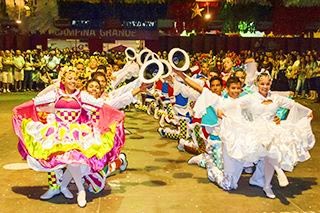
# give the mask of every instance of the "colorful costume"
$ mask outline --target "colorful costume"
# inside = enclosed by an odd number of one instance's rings
[[[132,92],[133,89],[139,87],[141,83],[138,78],[132,82],[112,91],[108,94],[103,94],[102,99],[104,103],[114,108],[119,109],[126,107],[129,103],[134,103],[137,101],[135,97],[133,97]],[[125,154],[121,153],[119,157],[104,167],[104,169],[100,171],[85,175],[85,180],[89,185],[89,191],[94,193],[98,193],[104,189],[107,177],[114,171],[119,168],[121,172],[122,171],[121,167],[123,163],[127,163],[125,158]],[[121,154],[123,158],[121,158]]]
[[[206,126],[211,134],[207,141],[206,165],[208,173],[208,177],[212,182],[216,182],[222,189],[228,190],[237,188],[237,183],[240,177],[244,166],[246,162],[258,162],[262,158],[267,156],[277,160],[280,164],[281,168],[288,171],[292,171],[293,167],[299,162],[307,160],[310,156],[308,150],[312,148],[315,141],[311,128],[310,121],[306,117],[311,111],[305,107],[289,99],[273,93],[270,93],[267,98],[263,98],[258,92],[238,99],[233,99],[226,96],[223,100],[205,88],[194,108],[196,117],[202,117],[202,125]],[[272,122],[277,110],[280,106],[291,109],[287,121],[281,121],[280,126]],[[216,108],[220,107],[227,116],[223,118],[219,129],[215,112],[211,112],[210,107]],[[251,114],[251,122],[247,120],[243,113],[244,109]],[[267,105],[261,104],[265,99],[272,100],[271,104]],[[264,170],[260,168],[263,163],[258,165],[257,173]],[[263,174],[253,176],[263,178]],[[220,137],[224,143],[221,145]],[[212,117],[206,120],[206,116]],[[262,179],[257,181],[263,183]]]
[[[13,121],[14,129],[19,139],[19,150],[22,156],[27,159],[29,166],[33,169],[39,171],[54,171],[69,164],[80,164],[84,166],[85,170],[84,174],[97,171],[101,171],[108,163],[116,159],[125,141],[123,125],[124,117],[123,113],[108,106],[103,104],[102,100],[98,100],[85,93],[77,91],[72,94],[67,94],[61,89],[55,89],[42,96],[37,97],[33,100],[16,107],[13,110],[14,114]],[[45,108],[50,108],[49,113],[42,111]]]
[[[191,101],[195,101],[198,97],[199,93],[182,83],[176,79],[174,80],[173,89],[173,93],[175,97],[175,100],[173,106],[173,111],[175,115],[175,116],[172,122],[174,125],[178,125],[178,129],[173,129],[167,128],[169,127],[163,129],[161,128],[158,130],[161,135],[172,139],[187,139],[188,137],[188,123],[190,123],[192,119],[192,112]]]

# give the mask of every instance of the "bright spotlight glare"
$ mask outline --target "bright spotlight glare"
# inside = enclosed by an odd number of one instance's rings
[[[206,19],[210,19],[211,18],[211,14],[210,13],[206,13],[208,14],[205,14],[204,18]]]

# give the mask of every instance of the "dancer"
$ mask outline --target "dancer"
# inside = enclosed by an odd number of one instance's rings
[[[185,140],[189,137],[187,124],[191,122],[192,111],[191,102],[196,100],[200,94],[193,89],[187,86],[175,78],[172,78],[172,82],[173,92],[175,99],[173,106],[173,111],[175,115],[174,117],[170,122],[179,127],[176,129],[172,129],[168,127],[164,128],[159,127],[158,131],[161,136],[166,137],[173,139]],[[204,81],[199,80],[202,82]]]
[[[272,156],[271,150],[266,149],[262,144],[257,142],[265,137],[269,142],[278,137],[267,132],[261,131],[261,129],[255,129],[262,125],[253,125],[253,123],[248,123],[242,116],[242,110],[237,102],[237,98],[241,91],[241,86],[240,81],[233,77],[228,80],[227,89],[229,98],[225,99],[220,106],[229,114],[221,121],[228,119],[232,119],[234,125],[222,126],[219,136],[222,136],[223,146],[223,170],[219,170],[219,165],[211,159],[207,164],[208,176],[212,181],[216,182],[223,188],[228,190],[237,188],[237,183],[242,172],[243,162],[257,162],[260,157]],[[274,198],[270,183],[274,168],[277,171],[280,182],[287,179],[280,168],[282,168],[290,171],[297,162],[306,160],[309,156],[307,150],[313,146],[314,142],[314,137],[311,130],[309,121],[301,118],[301,123],[306,131],[304,134],[297,133],[302,136],[295,141],[296,145],[301,148],[299,159],[293,159],[298,154],[291,150],[291,154],[290,161],[285,164],[286,160],[282,159],[282,167],[273,162],[272,168],[267,167],[265,183],[261,183],[261,180],[256,180],[259,175],[255,174],[249,182],[263,187],[266,194],[269,198]],[[303,112],[305,117],[310,116],[311,111],[289,99],[273,94],[273,97],[283,101],[277,103],[276,109],[280,106],[294,107]],[[209,101],[213,103],[218,98],[207,93],[204,97],[204,101]],[[262,76],[267,74],[262,74],[258,79],[259,91],[263,93],[262,85],[267,84],[260,82]],[[248,95],[243,97],[241,103],[253,96],[254,95]],[[271,125],[277,125],[273,123],[274,115],[269,114]],[[308,141],[307,147],[301,147],[301,141]],[[290,129],[296,132],[298,128],[291,123]],[[287,144],[278,149],[282,150],[284,155],[284,150],[290,146]],[[199,85],[194,85],[200,92],[203,90]],[[246,135],[253,133],[252,137],[245,138]],[[258,115],[256,114],[252,117],[257,120]],[[230,140],[235,140],[238,142],[229,143]],[[206,114],[205,107],[201,111]],[[279,129],[276,133],[280,135]],[[201,95],[197,102],[201,100]],[[242,128],[237,128],[238,124]],[[271,160],[267,158],[269,164]],[[245,103],[249,104],[250,100]],[[214,105],[215,109],[218,104]],[[190,85],[194,84],[190,81]],[[285,132],[288,134],[287,129]],[[260,171],[258,168],[256,171]]]
[[[292,171],[294,167],[298,162],[302,162],[310,158],[308,150],[312,148],[315,142],[310,123],[312,116],[311,110],[297,103],[292,100],[270,92],[271,82],[271,77],[266,73],[262,73],[257,77],[258,91],[246,96],[241,97],[231,105],[223,103],[221,106],[224,111],[228,112],[226,116],[222,119],[220,135],[227,153],[231,157],[240,161],[247,162],[255,162],[264,157],[264,179],[263,184],[257,178],[258,175],[254,174],[250,183],[259,183],[254,185],[262,186],[265,193],[268,198],[276,198],[271,188],[271,181],[275,168],[278,173],[278,180],[286,179],[284,174],[281,169],[288,171]],[[282,122],[278,125],[273,122],[276,112],[279,107],[291,109],[287,120]],[[249,123],[243,119],[239,119],[231,112],[236,112],[231,108],[246,109],[251,113],[253,121]]]
[[[197,100],[193,109],[194,113],[193,118],[193,127],[192,142],[183,140],[179,141],[178,149],[181,150],[186,151],[192,154],[197,154],[202,153],[206,150],[202,147],[206,145],[203,140],[207,140],[210,135],[208,132],[212,131],[206,129],[214,126],[217,118],[215,112],[212,107],[209,106],[205,111],[204,115],[198,113],[199,109],[198,109],[202,103],[198,102],[201,95]],[[195,82],[194,79],[189,78],[181,72],[176,72],[178,76],[186,82],[190,86],[201,94],[206,90],[208,90],[208,88],[202,86]],[[221,96],[222,90],[222,79],[218,77],[212,77],[209,82],[210,84],[210,88],[211,92]],[[202,154],[193,157],[187,162],[190,164],[197,164],[203,167],[204,165],[204,158]]]
[[[115,108],[120,109],[126,107],[127,105],[136,101],[135,96],[141,92],[145,92],[150,85],[148,84],[142,84],[138,79],[113,91],[109,93],[104,89],[108,86],[106,82],[106,78],[104,74],[100,72],[93,73],[92,79],[88,81],[87,86],[87,92],[97,98],[101,98],[104,102],[106,104]],[[89,186],[89,191],[94,193],[98,193],[104,189],[107,177],[111,175],[117,170],[121,172],[125,171],[128,165],[127,157],[125,153],[120,153],[118,158],[106,165],[101,171],[92,173],[85,175],[85,180]],[[95,115],[96,117],[100,115]]]
[[[67,187],[70,181],[73,177],[78,189],[77,203],[81,207],[86,206],[86,194],[81,181],[83,174],[100,171],[110,162],[116,159],[124,142],[123,121],[124,117],[123,113],[104,105],[102,101],[96,99],[91,96],[77,90],[75,86],[77,77],[74,71],[67,71],[62,78],[60,89],[49,91],[44,97],[37,97],[32,101],[15,108],[13,122],[15,131],[19,138],[20,150],[23,156],[26,156],[29,166],[36,171],[54,171],[62,168],[66,168],[62,178],[61,188],[56,190],[61,193],[67,198],[73,198]],[[48,113],[46,123],[40,122],[35,110]],[[97,110],[99,114],[98,122],[94,122],[92,116]]]

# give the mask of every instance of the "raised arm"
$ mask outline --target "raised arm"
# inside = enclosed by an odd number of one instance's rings
[[[193,80],[183,73],[184,72],[174,70],[175,73],[188,85],[200,93],[202,93],[203,89],[203,86],[199,84]]]
[[[117,109],[119,109],[123,108],[132,103],[135,103],[137,100],[135,96],[140,93],[142,92],[146,92],[146,90],[153,84],[147,84],[143,83],[138,87],[134,88],[130,90],[125,91],[121,93],[114,94],[105,100],[105,103]]]

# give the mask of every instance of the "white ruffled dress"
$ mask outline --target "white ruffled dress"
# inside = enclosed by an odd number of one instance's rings
[[[310,124],[311,119],[307,117],[311,112],[311,110],[297,103],[292,100],[270,92],[266,98],[257,92],[255,93],[245,96],[230,102],[226,101],[222,104],[222,108],[227,116],[221,121],[220,136],[226,147],[228,155],[235,159],[246,162],[254,162],[258,160],[262,157],[269,157],[278,161],[282,169],[288,171],[292,171],[294,167],[298,162],[307,161],[310,157],[309,150],[315,145],[315,138]],[[276,112],[279,107],[288,108],[290,112],[287,119],[278,125],[273,122]],[[250,113],[253,120],[249,121],[242,119],[238,115],[240,110],[245,109]]]

